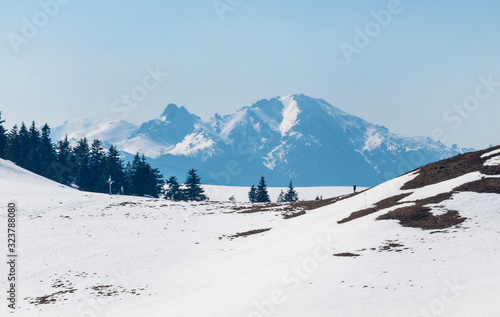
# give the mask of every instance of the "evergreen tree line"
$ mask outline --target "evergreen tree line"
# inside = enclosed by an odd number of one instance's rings
[[[184,186],[181,186],[176,177],[173,176],[168,179],[166,183],[168,185],[165,194],[164,198],[170,200],[174,200],[181,201],[179,200],[192,201],[199,201],[208,200],[208,197],[204,194],[204,190],[201,186],[201,178],[197,174],[196,169],[191,169],[188,173]]]
[[[19,128],[16,124],[9,132],[4,127],[0,111],[0,158],[10,160],[19,166],[42,176],[67,185],[76,186],[82,190],[103,193],[107,193],[109,189],[107,181],[111,175],[112,183],[112,193],[117,193],[142,196],[146,195],[157,197],[161,195],[164,183],[162,175],[159,170],[147,163],[144,155],[136,154],[133,160],[125,165],[115,146],[111,145],[106,153],[101,140],[94,139],[90,145],[86,138],[82,138],[73,147],[69,142],[67,136],[62,140],[53,143],[50,136],[50,127],[46,124],[39,131],[34,120],[28,129],[23,122]]]
[[[208,200],[201,185],[201,180],[195,169],[189,170],[185,183],[180,185],[176,177],[172,176],[166,182],[168,188],[164,191],[165,182],[159,169],[151,167],[144,155],[136,154],[131,162],[125,164],[115,146],[111,145],[105,152],[102,141],[94,139],[90,145],[86,138],[79,139],[73,147],[67,137],[53,144],[50,134],[50,127],[46,124],[39,131],[34,120],[28,129],[23,122],[19,128],[16,124],[9,132],[4,127],[0,110],[0,158],[10,160],[17,165],[30,171],[63,184],[77,187],[82,190],[94,192],[105,193],[109,191],[108,179],[113,180],[111,193],[130,195],[160,197],[164,194],[164,198],[171,200],[199,201]],[[248,194],[250,202],[270,202],[265,178],[261,177],[257,188],[253,184]],[[281,191],[277,202],[291,202],[299,200],[291,180],[286,193]]]
[[[249,201],[253,203],[260,202],[270,202],[270,198],[267,190],[267,186],[264,177],[262,176],[257,187],[254,185],[252,185],[248,194]],[[278,197],[277,202],[293,202],[298,201],[298,194],[295,190],[293,186],[292,181],[290,181],[289,185],[286,192],[281,191]]]

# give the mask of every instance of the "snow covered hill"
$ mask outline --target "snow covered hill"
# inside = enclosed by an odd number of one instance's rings
[[[313,186],[350,185],[373,186],[417,167],[467,151],[456,147],[449,148],[442,144],[423,137],[404,137],[390,133],[385,127],[373,124],[343,111],[322,100],[302,95],[291,95],[286,97],[260,100],[251,106],[242,108],[234,114],[221,116],[217,114],[206,123],[185,108],[170,104],[159,117],[143,124],[135,130],[122,121],[110,123],[109,127],[119,126],[110,133],[100,133],[107,143],[113,142],[128,156],[140,151],[150,158],[151,163],[168,176],[172,175],[184,180],[186,171],[191,168],[198,169],[205,183],[220,185],[250,185],[258,180],[256,176],[265,175],[270,186],[283,186],[292,178],[298,186]],[[100,121],[94,125],[76,121],[55,129],[54,138],[62,138],[66,132],[72,137],[85,135],[84,129],[88,129],[88,138],[92,139],[98,131],[109,131]],[[123,130],[121,135],[113,132]]]
[[[478,152],[469,153],[428,165],[358,194],[330,200],[323,207],[306,201],[291,205],[206,202],[186,203],[136,197],[103,195],[80,192],[46,180],[4,161],[0,161],[0,205],[5,207],[10,199],[18,204],[19,242],[19,276],[17,316],[288,316],[498,316],[500,309],[499,237],[500,231],[500,146]],[[2,316],[7,315],[6,300],[3,296],[0,301]],[[0,276],[7,276],[7,266],[1,265]],[[3,277],[0,286],[4,291],[8,285]],[[0,226],[0,235],[6,237],[5,226]],[[2,213],[2,223],[6,223],[6,215]]]

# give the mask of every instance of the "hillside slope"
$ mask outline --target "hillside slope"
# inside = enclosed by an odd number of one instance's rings
[[[500,236],[500,147],[459,156],[418,169],[363,192],[285,220],[283,207],[253,208],[247,204],[205,203],[183,203],[133,197],[94,195],[68,190],[77,195],[68,200],[66,192],[55,192],[44,201],[26,192],[16,196],[20,208],[22,269],[18,316],[334,316],[499,316],[500,274],[497,269],[500,262],[498,243]],[[1,164],[2,200],[20,192],[13,185],[14,178]],[[43,191],[43,186],[33,182],[32,191]],[[6,306],[2,298],[2,310]],[[1,274],[6,274],[4,265]]]

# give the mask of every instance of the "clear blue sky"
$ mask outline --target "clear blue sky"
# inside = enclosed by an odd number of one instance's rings
[[[500,3],[496,1],[445,1],[401,0],[397,13],[391,13],[391,22],[384,26],[370,12],[386,10],[391,1],[275,0],[222,0],[218,2],[236,4],[231,11],[224,11],[222,21],[211,0],[136,1],[125,0],[91,1],[68,1],[57,9],[49,5],[53,17],[44,12],[39,1],[0,1],[0,109],[9,126],[17,122],[34,120],[55,126],[70,118],[123,119],[136,123],[157,117],[168,103],[183,105],[206,120],[215,113],[226,114],[264,98],[300,93],[323,99],[342,109],[400,134],[430,136],[439,127],[444,144],[478,148],[500,143],[500,86],[477,88],[482,78],[500,82]],[[112,104],[119,97],[142,85],[148,69],[158,66],[169,75],[128,113],[113,111]],[[351,56],[351,63],[347,62],[341,48],[342,42],[354,47],[355,28],[364,29],[372,26],[370,43]],[[26,34],[26,20],[40,25]],[[453,105],[469,101],[469,109],[456,110]],[[57,0],[41,0],[50,3]]]

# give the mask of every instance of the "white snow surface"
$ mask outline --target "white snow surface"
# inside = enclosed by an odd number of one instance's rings
[[[500,149],[496,149],[498,150],[494,150],[490,152],[486,153],[482,155],[481,154],[481,158],[484,158],[492,156],[498,154],[500,154]]]
[[[117,149],[129,153],[134,154],[138,152],[152,158],[156,158],[164,154],[169,150],[173,148],[173,145],[161,145],[153,141],[146,136],[142,135],[138,135],[133,138],[120,142],[116,144]]]
[[[284,106],[282,111],[283,119],[279,127],[282,137],[289,132],[297,122],[297,118],[301,111],[298,106],[296,101],[294,99],[292,95],[281,98],[280,100]]]
[[[484,166],[493,166],[500,165],[500,155],[493,157],[487,160],[484,164]]]
[[[52,136],[54,140],[62,140],[67,134],[69,142],[74,143],[82,138],[86,137],[91,142],[95,139],[104,140],[110,143],[115,143],[129,137],[133,131],[137,130],[137,126],[131,123],[121,120],[108,121],[84,119],[74,119],[76,120],[66,121],[60,126],[53,129]]]
[[[441,204],[468,219],[459,227],[433,232],[399,226],[398,221],[375,221],[386,209],[341,225],[338,221],[385,198],[402,193],[401,186],[415,177],[416,173],[408,174],[331,205],[309,211],[305,215],[285,220],[279,210],[244,214],[234,210],[234,204],[214,202],[185,203],[137,197],[91,194],[68,188],[25,171],[9,162],[0,159],[0,204],[5,211],[8,201],[16,201],[18,229],[18,308],[13,316],[242,316],[246,317],[269,316],[498,316],[500,309],[499,239],[500,235],[500,194],[459,193]],[[478,175],[468,175],[458,180],[435,187],[437,191],[474,179]],[[228,237],[239,232],[270,228],[267,232],[232,239]],[[0,265],[0,288],[7,290],[7,264]],[[55,302],[36,306],[29,301],[51,294]],[[0,298],[0,316],[9,316],[5,295]],[[6,212],[1,212],[0,236],[6,238]],[[434,194],[428,186],[416,191],[415,198]],[[355,258],[332,256],[343,251],[361,255]],[[384,249],[390,242],[400,244],[396,251]],[[249,204],[237,203],[238,208]],[[315,188],[311,193],[324,190]]]
[[[183,141],[175,145],[172,149],[168,151],[169,154],[176,155],[185,155],[187,156],[195,154],[201,150],[209,148],[213,146],[214,142],[212,139],[206,138],[203,132],[196,132],[186,136]]]
[[[226,123],[225,124],[221,130],[220,137],[223,139],[227,141],[229,136],[229,135],[238,124],[239,123],[244,119],[246,115],[248,110],[245,108],[240,110],[230,118],[230,120]]]
[[[370,151],[377,148],[383,143],[384,139],[384,137],[379,134],[376,129],[372,128],[367,131],[367,137],[365,142],[365,146],[363,147],[362,151]]]

